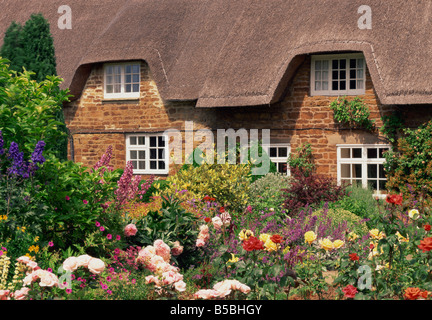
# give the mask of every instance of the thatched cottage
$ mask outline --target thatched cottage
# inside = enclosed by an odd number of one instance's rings
[[[166,151],[169,145],[160,138],[165,129],[175,128],[185,133],[185,121],[193,121],[194,129],[271,129],[271,144],[264,147],[282,172],[289,153],[306,141],[312,146],[318,171],[346,181],[355,181],[383,191],[385,180],[382,152],[390,147],[388,141],[378,130],[374,132],[342,126],[335,121],[329,104],[340,96],[359,97],[365,101],[378,128],[382,125],[382,117],[396,111],[401,112],[408,125],[413,127],[431,118],[432,43],[430,35],[432,28],[432,3],[424,1],[378,0],[361,1],[317,0],[127,0],[75,0],[70,2],[70,28],[62,27],[65,11],[58,10],[65,1],[49,0],[0,0],[0,35],[4,33],[12,21],[23,23],[34,13],[41,13],[50,21],[57,57],[58,73],[75,97],[63,108],[71,134],[70,155],[73,160],[92,167],[109,145],[114,147],[113,165],[122,168],[127,160],[133,160],[136,174],[168,175],[171,168]]]

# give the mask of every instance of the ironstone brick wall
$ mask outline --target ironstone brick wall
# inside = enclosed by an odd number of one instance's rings
[[[195,130],[204,128],[211,129],[271,129],[272,142],[290,143],[292,152],[303,143],[311,143],[318,172],[336,177],[337,167],[336,144],[386,143],[384,137],[377,132],[373,133],[341,127],[335,123],[329,105],[337,97],[310,96],[310,58],[306,58],[289,85],[284,99],[279,103],[269,106],[196,109],[194,102],[168,102],[162,100],[147,64],[142,63],[141,94],[138,100],[116,101],[108,101],[103,99],[103,65],[95,66],[79,99],[65,107],[65,115],[68,126],[73,136],[74,160],[88,166],[92,166],[98,161],[108,145],[112,145],[114,151],[112,165],[117,168],[125,167],[125,133],[148,132],[161,132],[170,128],[183,130],[185,121],[193,121]],[[375,93],[369,73],[367,73],[366,92],[362,97],[370,107],[371,117],[379,128],[382,124],[381,117],[400,107],[392,106],[382,106]],[[415,122],[425,121],[425,114],[420,114]],[[422,108],[423,112],[430,117],[430,108]],[[171,173],[175,171],[175,167],[171,165]]]

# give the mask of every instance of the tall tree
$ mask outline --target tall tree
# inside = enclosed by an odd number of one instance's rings
[[[16,22],[14,20],[7,30],[5,34],[2,48],[0,50],[0,56],[9,60],[10,62],[10,70],[15,70],[13,71],[21,72],[24,65],[24,58],[23,47],[21,42],[21,38],[22,26]]]
[[[33,14],[27,22],[22,26],[15,22],[12,23],[5,35],[4,43],[1,51],[5,53],[3,57],[11,61],[11,69],[21,72],[24,68],[35,73],[31,78],[39,82],[46,80],[46,76],[57,76],[54,42],[50,30],[50,23],[40,14]],[[58,130],[65,133],[58,139],[56,147],[58,157],[63,160],[67,159],[68,130],[65,124],[64,114],[61,108],[55,114],[56,119],[59,123]]]

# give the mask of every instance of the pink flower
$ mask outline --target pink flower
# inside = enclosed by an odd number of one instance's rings
[[[13,298],[16,300],[24,300],[27,296],[30,290],[30,288],[26,287],[22,287],[21,289],[14,292],[13,294]]]
[[[96,220],[95,225],[96,227],[100,227],[100,223],[97,221]]]
[[[106,229],[102,226],[100,228],[101,233],[102,232]]]
[[[108,234],[107,237],[108,240],[111,240],[112,239],[112,235],[110,234]]]
[[[222,218],[215,216],[217,217],[213,217],[212,220],[213,226],[216,230],[220,230],[223,224],[222,220],[220,219]]]
[[[121,240],[121,236],[120,235],[116,235],[116,240],[119,241]]]
[[[10,300],[10,290],[0,290],[0,300]]]
[[[55,244],[51,241],[49,241],[48,244],[49,247],[53,247],[54,245]]]
[[[211,289],[201,289],[194,294],[194,298],[197,299],[205,299],[205,300],[219,297],[220,293],[218,291]]]
[[[171,248],[171,253],[175,256],[179,256],[183,251],[184,247],[180,245],[180,243],[181,242],[177,241],[173,243],[175,244],[174,245],[172,249]]]
[[[74,272],[80,265],[79,266],[79,261],[77,257],[70,256],[72,257],[68,257],[63,263],[63,269],[66,271]]]
[[[72,293],[72,289],[66,289],[66,293],[68,294]]]
[[[83,202],[84,204],[88,204],[88,201],[84,199]]]
[[[134,236],[137,232],[138,230],[135,225],[136,224],[128,224],[124,229],[125,236],[130,237],[130,236]]]
[[[69,198],[71,197],[67,196],[65,197],[66,201],[69,201],[71,199]]]
[[[175,282],[174,285],[175,289],[180,292],[184,292],[186,289],[186,283],[182,280]]]
[[[167,244],[163,242],[164,241],[159,239],[154,242],[154,246],[156,250],[156,254],[160,256],[165,260],[163,261],[169,262],[171,258],[170,248]]]

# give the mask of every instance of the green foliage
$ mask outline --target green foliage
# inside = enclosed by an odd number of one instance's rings
[[[309,143],[305,143],[296,148],[296,153],[292,153],[289,155],[288,164],[289,168],[293,170],[298,170],[304,174],[302,175],[307,176],[311,175],[314,170],[315,170],[315,166],[311,146]]]
[[[168,181],[164,180],[160,179],[162,180],[157,180],[153,181],[152,185],[142,197],[142,199],[140,199],[140,203],[141,202],[149,203],[151,201],[151,197],[155,195],[155,193],[159,193],[162,192],[162,194],[164,190],[169,187],[170,183]],[[144,183],[144,181],[141,182]]]
[[[248,193],[250,185],[250,164],[240,164],[236,165],[227,163],[221,165],[215,160],[213,164],[205,162],[198,166],[191,165],[186,168],[167,178],[167,181],[171,183],[169,188],[165,192],[166,195],[173,195],[182,190],[187,190],[189,195],[195,199],[203,199],[206,195],[215,198],[217,202],[233,211],[241,211],[246,207],[248,199]]]
[[[340,200],[335,203],[330,203],[328,207],[336,209],[340,208],[348,211],[363,219],[369,219],[378,213],[378,202],[373,198],[374,191],[370,189],[366,189],[356,185],[346,186],[347,195]],[[370,222],[365,222],[368,224]]]
[[[3,44],[0,50],[0,57],[10,60],[10,69],[17,72],[22,72],[23,70],[25,55],[24,57],[21,35],[23,27],[19,24],[13,21],[7,30],[4,37]]]
[[[195,242],[198,234],[197,227],[198,218],[192,213],[188,212],[180,206],[180,201],[171,197],[163,197],[162,207],[160,211],[151,211],[143,218],[135,223],[140,231],[137,235],[133,237],[133,241],[141,246],[152,245],[154,241],[160,239],[171,246],[177,241],[184,247],[183,252],[178,258],[178,263],[183,266],[192,259],[195,249]]]
[[[404,127],[405,125],[401,115],[399,112],[393,112],[391,115],[382,117],[383,125],[380,129],[380,132],[384,134],[390,142],[390,143],[394,144],[398,141],[397,140],[398,135]]]
[[[387,174],[387,189],[393,192],[402,192],[407,196],[411,193],[418,197],[423,196],[430,199],[432,195],[432,120],[427,123],[420,126],[416,129],[403,129],[403,135],[398,141],[397,148],[385,153],[386,160],[384,167]]]
[[[55,147],[58,141],[65,137],[65,133],[57,129],[63,124],[55,119],[57,112],[61,111],[61,106],[63,102],[68,101],[68,91],[58,89],[62,79],[52,76],[41,82],[37,82],[31,79],[32,72],[25,72],[19,75],[8,69],[7,60],[2,59],[0,62],[0,128],[6,141],[18,143],[20,147],[27,157],[30,154],[38,141],[43,140],[46,144],[46,152],[51,153],[56,153]]]
[[[290,182],[290,177],[286,175],[279,173],[268,173],[268,174],[257,180],[250,185],[249,200],[248,204],[252,206],[255,212],[259,212],[268,208],[273,208],[276,210],[280,210],[284,201],[282,197],[283,193],[282,189],[287,189]]]
[[[347,210],[340,208],[333,209],[329,209],[326,211],[325,222],[330,218],[331,224],[333,229],[335,229],[342,225],[346,223],[347,229],[359,233],[364,234],[368,232],[368,228],[365,222],[364,223],[362,218]],[[324,209],[321,209],[313,212],[312,216],[317,216],[318,225],[321,221],[325,221],[322,218],[323,217]]]
[[[374,129],[374,121],[369,119],[370,112],[368,107],[363,100],[356,96],[353,100],[349,100],[345,97],[334,100],[330,105],[330,109],[334,111],[334,118],[336,122],[349,126],[353,128],[360,128],[365,129],[371,131]]]

